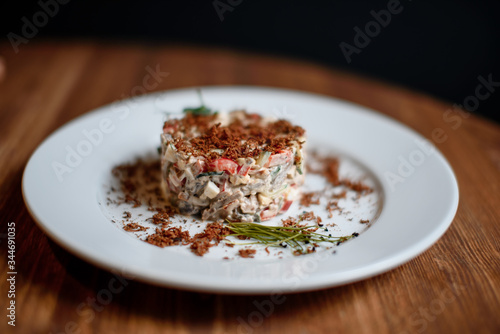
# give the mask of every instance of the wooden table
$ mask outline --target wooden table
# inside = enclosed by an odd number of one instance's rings
[[[399,87],[363,78],[310,63],[226,50],[173,46],[129,46],[91,43],[71,43],[39,42],[35,40],[21,47],[17,55],[8,44],[0,44],[0,52],[5,62],[5,74],[0,87],[0,182],[1,232],[0,332],[39,333],[259,333],[500,333],[500,126],[467,113],[447,114],[451,106],[428,96]],[[125,279],[122,286],[105,304],[96,300],[115,278],[113,274],[82,261],[59,247],[38,228],[25,207],[20,187],[23,169],[32,152],[52,131],[75,117],[95,108],[146,90],[143,80],[148,71],[155,69],[169,74],[160,77],[150,90],[157,91],[187,86],[244,84],[291,88],[341,98],[375,109],[407,125],[433,141],[433,131],[441,131],[448,137],[441,143],[436,143],[455,171],[460,186],[460,204],[455,220],[445,235],[428,251],[401,267],[371,279],[341,287],[314,292],[286,295],[282,303],[276,305],[269,316],[258,318],[259,305],[270,296],[242,296],[195,293],[159,287]],[[15,284],[16,328],[8,325],[7,240],[8,222],[16,222],[16,280]]]

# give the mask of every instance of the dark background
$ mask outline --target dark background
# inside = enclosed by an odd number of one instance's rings
[[[220,46],[299,58],[358,73],[408,87],[453,103],[462,104],[467,97],[474,96],[479,76],[492,79],[499,87],[471,113],[500,122],[499,113],[500,105],[500,1],[445,0],[439,1],[400,0],[400,13],[391,15],[390,23],[381,29],[359,53],[351,54],[351,62],[347,61],[339,45],[344,42],[354,46],[355,26],[364,31],[367,23],[375,20],[371,12],[386,9],[390,1],[363,1],[275,0],[263,1],[241,0],[196,1],[190,0],[164,1],[94,1],[60,0],[59,8],[33,39],[42,40],[46,38],[93,38],[103,40],[162,43],[177,43]],[[55,3],[56,0],[4,2],[0,7],[0,27],[3,40],[8,42],[7,34],[12,33],[22,35],[23,16],[32,22],[34,14],[43,9],[41,3]],[[22,53],[23,43],[18,47]],[[218,4],[219,14],[214,4]]]

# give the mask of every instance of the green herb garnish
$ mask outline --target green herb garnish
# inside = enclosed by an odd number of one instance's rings
[[[256,240],[253,244],[263,244],[268,246],[283,247],[289,246],[294,250],[294,255],[306,254],[316,249],[313,248],[322,242],[333,243],[337,245],[359,235],[356,232],[349,236],[333,237],[314,232],[309,229],[314,228],[318,228],[318,226],[290,227],[276,226],[268,226],[254,223],[232,222],[227,221],[229,229],[233,232],[229,236],[240,236]],[[307,248],[308,243],[314,246],[312,248]]]
[[[200,100],[201,106],[196,108],[184,108],[183,111],[185,113],[190,113],[197,116],[207,116],[212,114],[212,110],[209,108],[205,106],[200,89],[196,89]]]

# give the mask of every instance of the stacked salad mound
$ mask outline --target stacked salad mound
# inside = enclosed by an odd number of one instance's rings
[[[287,210],[299,194],[298,187],[304,183],[304,156],[305,130],[285,120],[277,120],[239,110],[228,113],[213,113],[203,106],[195,109],[186,109],[184,118],[170,119],[164,123],[161,149],[162,187],[167,198],[182,214],[191,215],[199,214],[203,220],[250,222],[259,222],[267,220]]]

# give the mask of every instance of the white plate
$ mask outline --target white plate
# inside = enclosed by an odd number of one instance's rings
[[[175,247],[159,248],[148,244],[115,227],[102,207],[103,179],[107,178],[112,167],[157,148],[165,110],[176,112],[187,106],[195,106],[199,103],[194,89],[174,90],[121,101],[86,114],[66,124],[46,139],[30,158],[23,176],[23,193],[26,204],[35,220],[48,235],[69,251],[98,266],[141,280],[161,285],[193,290],[228,293],[284,293],[304,291],[336,286],[359,280],[385,272],[412,259],[427,249],[441,237],[453,220],[458,204],[458,188],[454,174],[446,160],[434,146],[412,130],[380,114],[352,104],[327,97],[287,90],[251,87],[202,87],[205,104],[219,110],[243,108],[290,119],[306,129],[310,146],[320,146],[340,153],[364,168],[377,185],[379,197],[376,221],[357,238],[349,241],[336,248],[336,254],[326,251],[296,257],[225,260],[211,257],[199,257],[187,252],[176,251]]]

